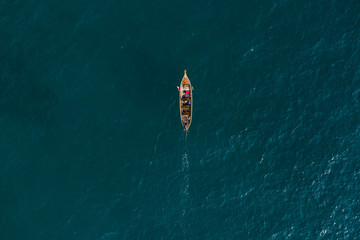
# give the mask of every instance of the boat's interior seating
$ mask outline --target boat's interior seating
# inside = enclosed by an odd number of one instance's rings
[[[191,95],[190,86],[189,84],[184,84],[183,86],[182,84],[181,101],[181,107],[182,111],[181,112],[182,118],[182,122],[185,127],[190,123],[191,119],[191,102],[190,103],[190,104],[186,101],[191,101]]]
[[[190,110],[188,109],[184,109],[182,112],[182,114],[189,114],[190,112]]]
[[[187,95],[190,96],[190,91],[188,90],[184,90],[183,93],[183,95]]]
[[[186,126],[190,121],[189,117],[188,116],[184,116],[182,120],[183,124]]]
[[[184,104],[182,106],[183,109],[190,109],[190,106],[192,105]]]
[[[183,87],[184,90],[190,90],[190,85],[186,84],[184,84]]]
[[[188,95],[189,96],[183,95],[181,99],[182,100],[190,100],[190,96]]]

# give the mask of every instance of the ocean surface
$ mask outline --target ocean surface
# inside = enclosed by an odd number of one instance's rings
[[[77,0],[1,0],[0,8],[0,240],[74,240],[162,239],[360,239],[360,0],[241,0],[211,1]],[[185,150],[185,136],[180,122],[177,87],[182,79],[185,68],[194,87],[194,112]]]

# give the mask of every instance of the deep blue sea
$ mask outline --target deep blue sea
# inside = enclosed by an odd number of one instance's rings
[[[239,0],[209,1],[79,0],[1,0],[0,8],[0,240],[94,240],[141,239],[272,239],[360,239],[360,0]],[[184,68],[194,87],[193,121],[188,134],[186,152],[183,129],[180,122],[177,86],[183,77]]]

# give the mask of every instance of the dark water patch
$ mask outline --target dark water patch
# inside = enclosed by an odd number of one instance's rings
[[[44,84],[39,83],[30,71],[23,69],[23,64],[16,61],[10,64],[13,66],[5,66],[6,71],[3,71],[1,82],[1,87],[2,91],[1,96],[2,102],[1,100],[0,108],[3,115],[22,121],[45,123],[51,119],[53,111],[57,104],[57,96]],[[18,68],[17,72],[15,72],[14,68]]]

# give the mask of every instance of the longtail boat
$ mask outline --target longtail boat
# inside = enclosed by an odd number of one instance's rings
[[[182,79],[179,89],[179,96],[180,114],[181,122],[185,132],[186,134],[191,124],[192,118],[193,100],[192,91],[192,87],[189,78],[187,77],[186,70],[184,70],[184,76]]]

